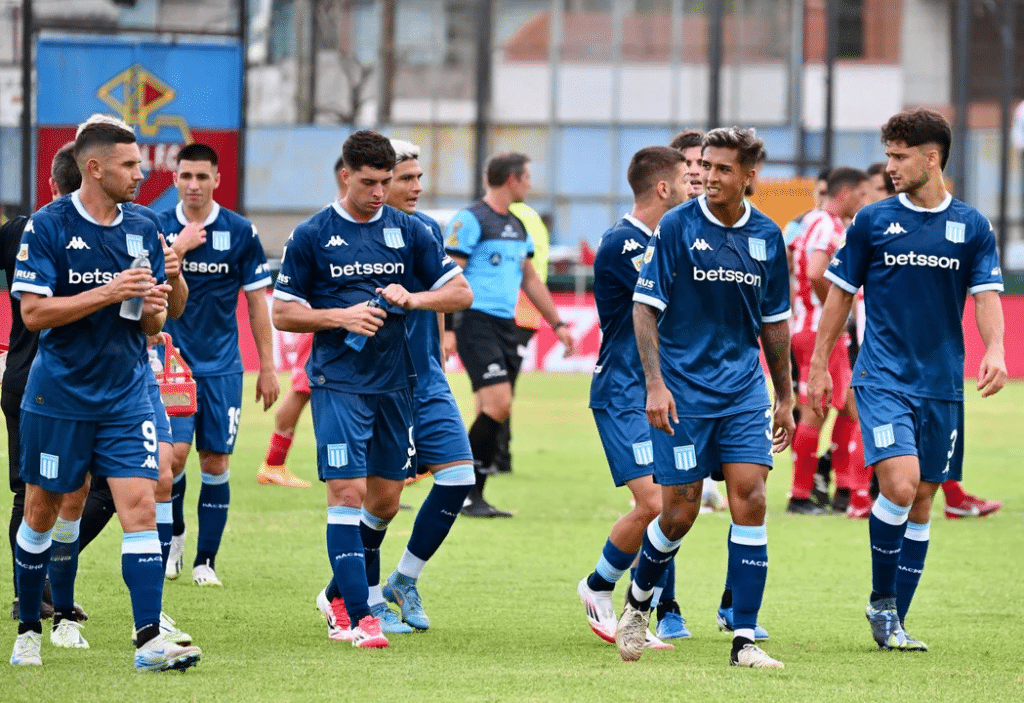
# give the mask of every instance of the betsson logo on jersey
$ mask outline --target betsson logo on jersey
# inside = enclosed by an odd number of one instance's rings
[[[68,283],[72,285],[83,284],[94,284],[101,285],[111,282],[120,272],[102,271],[98,269],[91,271],[79,272],[69,268],[68,273]]]
[[[705,270],[694,267],[693,272],[693,281],[700,281],[725,282],[732,282],[745,284],[760,287],[762,283],[760,274],[754,274],[739,270],[727,269],[720,267],[716,269]]]
[[[340,265],[330,264],[330,274],[332,278],[344,277],[358,275],[404,274],[405,267],[403,262],[369,263],[362,263],[357,261],[352,264]]]
[[[884,262],[886,266],[906,265],[955,270],[959,270],[960,266],[960,260],[955,258],[918,254],[912,251],[906,254],[902,254],[894,255],[887,252],[884,253]]]
[[[230,267],[228,263],[224,262],[198,262],[190,261],[186,259],[181,264],[183,271],[187,273],[226,274],[230,272]]]

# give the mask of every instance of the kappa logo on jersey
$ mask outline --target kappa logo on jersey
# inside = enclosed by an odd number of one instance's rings
[[[676,469],[682,471],[694,469],[697,465],[695,451],[695,445],[692,444],[673,448],[674,458],[674,464]]]
[[[950,222],[946,222],[945,238],[952,243],[961,244],[965,243],[966,226],[964,223]]]
[[[383,235],[385,243],[389,248],[403,248],[405,245],[403,236],[400,228],[383,228]]]
[[[26,243],[22,243],[16,256],[17,261],[24,261],[28,260],[29,256],[29,245]],[[28,232],[27,228],[25,231]]]
[[[231,244],[231,235],[230,231],[212,231],[211,236],[211,240],[213,249],[219,251],[229,251]]]
[[[640,466],[644,466],[652,464],[654,460],[652,440],[633,444],[632,447],[635,463]]]
[[[34,232],[34,224],[32,219],[29,219],[23,231],[23,233],[27,233]]]
[[[168,245],[173,244],[177,239],[180,233],[178,232],[170,232],[165,235],[165,240]]]
[[[767,261],[766,247],[766,243],[764,239],[756,238],[750,238],[748,241],[749,251],[752,258],[758,261]]]
[[[143,237],[140,235],[126,234],[126,245],[128,254],[133,258],[139,256],[143,248]]]
[[[328,466],[336,468],[347,466],[349,462],[347,444],[342,443],[340,444],[330,444],[327,446],[328,460]]]
[[[156,470],[159,468],[157,463],[153,455],[148,455],[145,460],[141,465],[142,468],[152,469]]]
[[[886,448],[895,444],[895,438],[893,426],[889,423],[884,425],[873,428],[873,435],[876,448]]]
[[[45,478],[53,480],[57,478],[59,471],[59,457],[48,453],[40,453],[40,475]]]
[[[690,248],[691,251],[695,250],[700,251],[711,251],[714,249],[702,238],[697,238],[693,245]]]
[[[329,240],[326,245],[328,247],[349,246],[348,245],[347,241],[337,235],[333,235]]]
[[[73,236],[66,246],[65,248],[68,249],[82,250],[83,249],[92,249],[80,236]]]
[[[642,269],[644,254],[640,254],[630,259],[635,269],[638,273]]]
[[[625,254],[643,248],[643,245],[642,245],[634,239],[625,240],[621,254]]]
[[[908,233],[907,232],[900,223],[891,222],[888,227],[883,234],[888,235],[895,235]]]

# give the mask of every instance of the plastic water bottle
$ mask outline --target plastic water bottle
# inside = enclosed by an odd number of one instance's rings
[[[349,332],[345,339],[345,344],[357,352],[363,349],[368,338],[367,336],[356,332]],[[374,308],[382,308],[383,306],[380,296],[376,296],[367,302],[367,307]]]
[[[134,297],[123,300],[120,310],[120,317],[130,320],[140,320],[142,313],[144,302],[144,297]],[[148,250],[143,249],[139,254],[132,262],[130,268],[135,269],[143,268],[147,269],[151,269],[150,261],[148,257]]]

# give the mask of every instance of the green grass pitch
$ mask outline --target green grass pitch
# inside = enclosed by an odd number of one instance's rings
[[[265,452],[273,417],[252,405],[253,378],[247,378],[246,401],[232,467],[232,509],[217,567],[224,589],[199,589],[185,576],[164,586],[164,607],[205,651],[200,666],[185,673],[136,675],[131,666],[131,607],[120,573],[120,530],[116,520],[82,556],[76,596],[91,615],[84,632],[91,650],[56,650],[44,636],[42,668],[16,669],[0,662],[0,701],[417,701],[729,701],[1024,701],[1024,671],[1016,638],[1024,628],[1024,585],[1020,563],[1024,550],[1021,418],[1024,384],[1015,382],[994,398],[981,400],[968,385],[965,486],[974,493],[1007,501],[1003,510],[990,518],[948,521],[936,507],[928,565],[907,623],[912,633],[932,647],[926,655],[877,651],[862,612],[871,586],[866,521],[784,514],[792,461],[782,454],[769,481],[770,570],[760,621],[772,634],[765,650],[787,664],[782,672],[739,670],[728,666],[729,638],[716,630],[714,616],[725,570],[727,516],[702,515],[683,543],[677,562],[677,595],[694,638],[669,651],[647,651],[639,663],[627,663],[591,633],[575,591],[578,580],[592,570],[613,521],[628,508],[628,493],[612,487],[587,402],[589,376],[527,374],[522,378],[514,411],[514,474],[491,480],[487,495],[497,506],[517,511],[514,520],[460,520],[421,578],[421,592],[433,626],[427,633],[393,636],[390,650],[363,651],[329,640],[313,599],[329,576],[325,545],[325,493],[318,483],[308,490],[258,485],[254,476]],[[383,548],[382,570],[388,574],[404,549],[414,514],[404,510],[393,522]],[[316,478],[312,428],[306,414],[291,455],[292,468],[304,478]],[[193,456],[189,468],[187,564],[194,557],[199,468]],[[0,602],[5,616],[12,597],[9,549],[3,539]],[[465,375],[451,378],[463,409],[473,407]],[[428,480],[407,489],[404,500],[418,507],[430,487]],[[15,624],[7,620],[4,658],[16,635]],[[5,490],[0,500],[6,525],[11,495]]]

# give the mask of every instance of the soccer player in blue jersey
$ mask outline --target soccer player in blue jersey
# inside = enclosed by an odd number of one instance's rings
[[[758,668],[780,668],[784,666],[755,645],[755,627],[767,576],[767,547],[765,485],[773,453],[788,446],[794,427],[789,362],[789,279],[782,233],[773,222],[746,202],[743,189],[751,182],[763,142],[750,131],[734,127],[711,130],[704,136],[702,162],[706,194],[667,213],[651,238],[635,288],[633,317],[637,345],[646,380],[648,422],[657,430],[651,433],[655,479],[662,487],[662,513],[646,529],[636,571],[616,631],[616,643],[623,660],[638,660],[643,650],[654,587],[699,513],[704,476],[723,475],[733,516],[729,542],[729,576],[733,593],[733,642],[730,664]],[[759,338],[768,364],[775,393],[774,414],[759,363]]]
[[[1005,385],[1004,323],[999,294],[1003,289],[995,236],[988,221],[977,210],[953,198],[945,189],[942,173],[950,151],[951,131],[946,119],[931,110],[919,109],[896,114],[882,127],[881,136],[897,196],[862,208],[847,230],[845,245],[836,253],[825,275],[833,283],[820,319],[808,385],[811,406],[821,415],[832,391],[827,368],[828,355],[843,328],[857,289],[864,286],[866,327],[864,341],[855,363],[853,383],[863,436],[866,463],[874,466],[881,490],[868,518],[872,563],[872,589],[866,614],[879,648],[924,651],[928,647],[905,632],[904,622],[924,567],[930,536],[930,515],[934,496],[941,482],[961,479],[964,441],[963,379],[964,371],[963,311],[968,292],[975,297],[977,327],[987,350],[979,366],[977,386],[983,398],[995,394]]]
[[[515,309],[520,287],[555,331],[568,357],[575,350],[575,341],[565,322],[561,320],[546,285],[541,281],[531,262],[534,244],[522,222],[509,211],[510,204],[523,201],[531,186],[528,157],[518,152],[492,155],[485,168],[486,192],[483,198],[457,213],[447,225],[445,249],[463,268],[474,294],[473,306],[457,318],[455,329],[459,356],[468,373],[479,413],[469,429],[469,439],[476,465],[476,484],[470,492],[464,514],[473,517],[511,517],[511,513],[497,509],[484,499],[483,492],[489,469],[498,450],[498,433],[511,411],[513,383],[520,367]]]
[[[38,352],[31,367],[22,406],[22,477],[27,486],[25,516],[17,538],[16,557],[21,620],[11,662],[15,665],[41,665],[39,609],[44,577],[54,539],[53,531],[64,495],[79,490],[89,472],[108,479],[123,528],[122,573],[131,595],[135,627],[135,668],[140,671],[188,668],[200,660],[199,648],[177,646],[161,634],[159,623],[162,595],[162,563],[155,519],[154,485],[158,475],[157,438],[152,407],[146,392],[148,370],[144,363],[146,335],[159,333],[166,317],[169,286],[165,283],[163,251],[154,222],[121,205],[132,199],[141,180],[141,157],[133,131],[121,122],[109,118],[87,122],[76,136],[74,153],[84,179],[80,190],[41,209],[28,223],[19,252],[12,294],[20,296],[22,317],[28,330],[41,330]],[[120,315],[121,302],[142,297],[142,315],[138,322]],[[148,250],[152,268],[130,268],[136,257]],[[67,594],[54,593],[60,613],[71,605]]]
[[[361,130],[350,135],[343,145],[345,196],[299,225],[289,238],[274,294],[273,324],[283,331],[316,333],[307,369],[311,383],[311,402],[317,445],[318,475],[327,484],[328,508],[327,546],[335,580],[353,627],[350,637],[355,647],[387,647],[389,643],[369,605],[368,561],[379,558],[379,547],[387,525],[399,509],[399,498],[406,478],[416,465],[412,388],[416,376],[411,356],[426,351],[411,349],[406,331],[406,313],[416,310],[450,312],[468,307],[473,295],[458,266],[445,253],[421,221],[384,204],[396,158],[389,140],[376,132]],[[379,307],[366,304],[378,299]]]
[[[650,237],[664,214],[685,200],[689,175],[683,151],[671,147],[651,146],[634,153],[626,173],[634,196],[634,208],[601,236],[594,263],[594,292],[602,333],[601,346],[591,385],[590,404],[615,485],[629,488],[635,507],[615,522],[594,571],[578,583],[578,593],[586,609],[592,631],[607,642],[614,642],[616,618],[612,597],[615,584],[634,562],[647,527],[661,512],[661,492],[654,480],[654,456],[645,409],[645,383],[633,326],[633,293]],[[686,637],[690,634],[675,605],[679,626],[673,636]],[[647,646],[661,646],[661,642],[646,632]],[[675,579],[668,569],[665,577]],[[663,620],[668,612],[660,612]]]
[[[198,503],[198,540],[192,573],[193,581],[200,586],[221,586],[215,562],[227,520],[230,501],[229,462],[239,426],[242,400],[243,367],[239,349],[236,310],[240,291],[244,291],[252,331],[260,363],[255,395],[266,411],[278,398],[279,388],[273,359],[272,332],[265,291],[272,283],[266,258],[253,224],[217,204],[212,197],[220,179],[217,151],[206,145],[194,142],[180,150],[175,180],[181,200],[175,208],[161,213],[163,232],[179,256],[190,285],[190,302],[180,320],[169,321],[167,329],[196,378],[198,409],[194,416],[171,419],[175,443],[173,505],[174,534],[166,574],[168,578],[177,578],[183,566],[185,535],[183,505],[186,482],[185,467],[194,437],[198,453],[202,480]]]

